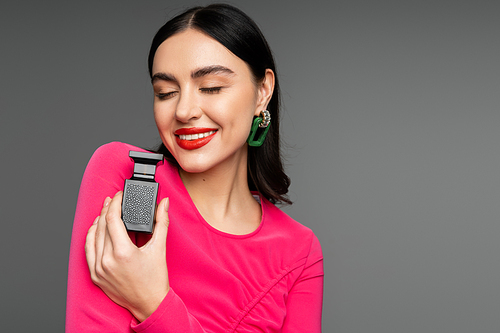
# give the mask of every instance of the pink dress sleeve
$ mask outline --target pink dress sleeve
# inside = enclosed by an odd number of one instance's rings
[[[167,332],[204,332],[197,320],[189,314],[181,299],[171,290],[155,313],[142,323],[138,323],[128,310],[118,305],[109,299],[104,292],[91,281],[84,249],[87,232],[95,218],[99,215],[104,201],[107,196],[112,197],[118,191],[123,190],[124,180],[131,177],[133,172],[133,163],[128,157],[129,150],[139,150],[139,148],[119,143],[110,143],[99,148],[93,155],[88,164],[83,177],[79,193],[72,234],[69,263],[66,318],[66,333],[97,332],[115,333],[132,332],[148,332],[152,333]]]
[[[310,333],[321,332],[322,309],[323,297],[323,281],[324,277],[323,268],[323,257],[321,247],[317,238],[313,235],[313,240],[311,245],[311,249],[302,273],[292,287],[288,296],[287,305],[287,313],[282,332],[287,333],[312,332]]]
[[[94,220],[100,213],[104,199],[108,196],[112,197],[118,191],[123,189],[123,179],[130,177],[132,169],[128,170],[129,163],[133,168],[133,163],[127,161],[128,155],[127,149],[118,143],[112,143],[100,147],[94,154],[88,164],[81,183],[77,204],[72,234],[69,261],[66,319],[66,332],[132,332],[129,324],[132,318],[130,312],[111,301],[100,288],[91,281],[84,250],[86,236],[89,228]]]
[[[195,317],[191,315],[182,301],[171,288],[168,294],[155,312],[143,322],[139,323],[134,319],[132,323],[132,328],[135,332],[146,333],[165,333],[176,332],[199,333],[204,333],[205,331]]]

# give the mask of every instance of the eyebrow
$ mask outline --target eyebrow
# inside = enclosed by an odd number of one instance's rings
[[[174,76],[161,72],[154,74],[151,79],[151,83],[153,84],[157,81],[159,80],[166,81],[175,82],[177,81]]]
[[[198,69],[191,74],[191,77],[194,79],[212,74],[225,74],[232,75],[236,74],[233,71],[226,67],[218,65],[211,65],[213,66],[208,66]]]
[[[231,76],[235,74],[232,70],[226,67],[219,65],[213,65],[209,66],[203,67],[196,70],[191,73],[191,78],[196,79],[205,76],[213,74],[223,74]],[[177,82],[176,78],[172,75],[163,72],[159,72],[154,74],[151,79],[151,82],[154,83],[159,80],[173,82]]]

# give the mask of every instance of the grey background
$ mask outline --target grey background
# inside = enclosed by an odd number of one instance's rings
[[[277,60],[284,95],[283,132],[287,143],[287,169],[292,179],[291,197],[296,203],[285,211],[314,230],[322,244],[325,257],[325,290],[323,322],[324,332],[500,332],[500,221],[500,109],[500,81],[499,5],[498,1],[253,1],[231,1],[255,19],[270,42]],[[0,311],[3,332],[63,332],[68,251],[74,211],[81,177],[88,159],[99,145],[116,140],[150,148],[159,141],[152,115],[152,94],[147,74],[146,59],[151,37],[168,18],[192,4],[207,4],[203,1],[2,1],[0,5],[1,60],[0,65],[1,218]]]

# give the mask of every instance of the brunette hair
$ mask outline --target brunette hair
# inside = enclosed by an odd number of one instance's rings
[[[170,20],[158,30],[153,39],[148,58],[149,73],[151,77],[154,57],[157,50],[161,43],[174,34],[184,31],[190,28],[201,31],[216,40],[238,57],[247,63],[257,83],[264,79],[266,69],[271,69],[275,74],[275,85],[273,94],[268,106],[271,117],[270,128],[262,147],[248,147],[248,183],[250,190],[256,190],[272,203],[292,203],[287,195],[290,184],[290,180],[284,171],[280,149],[279,124],[280,92],[276,69],[272,53],[266,40],[254,21],[239,9],[226,4],[212,4],[205,7],[194,7],[189,9]],[[171,163],[178,164],[162,142],[155,151],[163,154]]]

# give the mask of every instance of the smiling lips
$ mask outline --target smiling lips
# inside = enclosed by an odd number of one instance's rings
[[[190,150],[198,149],[206,145],[215,135],[217,131],[216,129],[208,128],[183,128],[175,131],[176,141],[179,146],[183,149]]]

